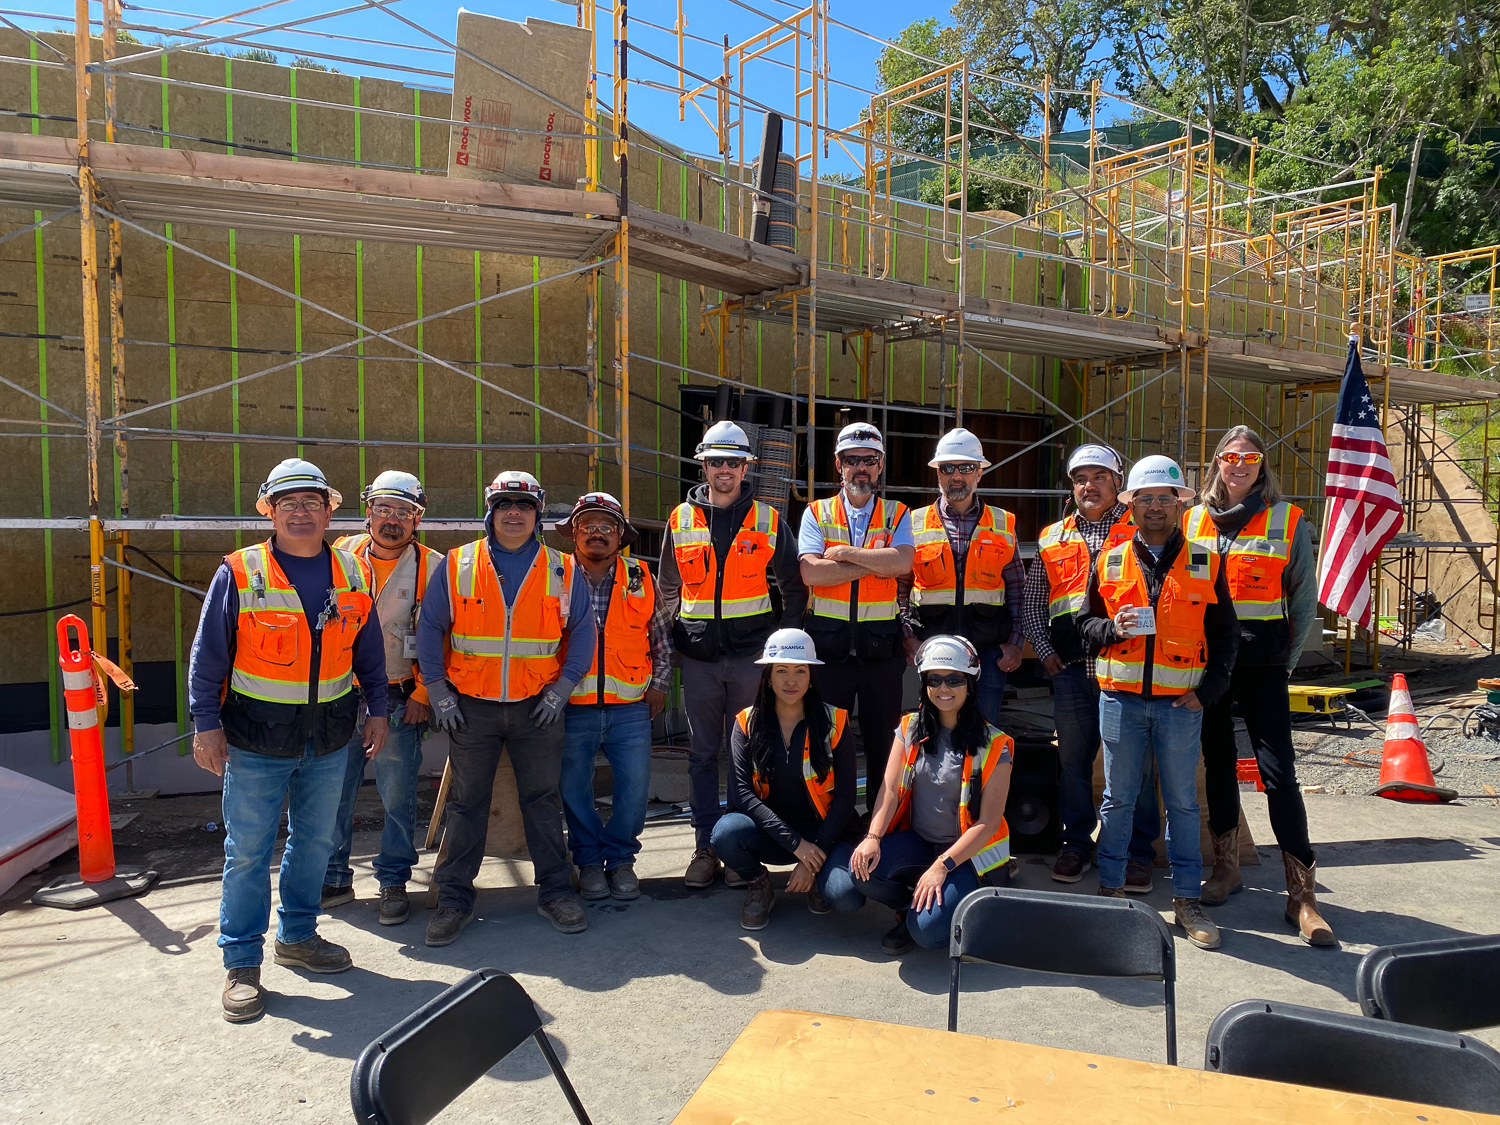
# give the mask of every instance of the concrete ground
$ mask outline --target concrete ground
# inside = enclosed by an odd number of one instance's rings
[[[474,967],[493,966],[515,974],[538,1003],[585,1106],[599,1123],[669,1122],[746,1023],[762,1009],[790,1007],[939,1028],[945,1026],[948,962],[941,951],[886,958],[877,945],[892,916],[874,905],[850,916],[812,917],[800,896],[783,896],[768,928],[753,936],[737,927],[741,891],[687,891],[679,880],[692,846],[691,829],[678,823],[648,827],[640,866],[646,894],[634,904],[592,903],[588,932],[557,935],[536,913],[525,866],[486,860],[476,919],[456,945],[434,951],[422,945],[423,910],[401,927],[378,926],[368,859],[379,839],[370,831],[356,837],[360,899],[325,918],[321,932],[352,949],[355,969],[323,978],[267,965],[268,1012],[258,1023],[233,1027],[219,1016],[222,971],[215,943],[219,884],[199,866],[143,897],[72,915],[11,900],[0,915],[0,1115],[6,1122],[347,1122],[351,1063],[371,1039]],[[1222,951],[1204,952],[1177,940],[1180,1054],[1184,1065],[1200,1067],[1206,1030],[1214,1014],[1233,1001],[1257,996],[1355,1012],[1354,975],[1359,956],[1375,945],[1500,930],[1500,812],[1492,802],[1440,807],[1311,794],[1308,804],[1326,916],[1344,943],[1336,951],[1305,948],[1284,925],[1280,853],[1262,846],[1265,863],[1245,869],[1247,890],[1213,913],[1225,931]],[[968,1032],[1159,1061],[1164,1057],[1160,987],[1141,982],[1087,982],[975,967],[966,970],[960,1027]],[[528,1043],[475,1086],[441,1120],[559,1122],[572,1120],[534,1045]],[[1019,886],[1056,889],[1041,858],[1022,857]],[[1263,795],[1246,795],[1256,839],[1270,840]],[[1170,910],[1165,872],[1159,872],[1151,905]],[[1092,873],[1073,889],[1093,893]]]

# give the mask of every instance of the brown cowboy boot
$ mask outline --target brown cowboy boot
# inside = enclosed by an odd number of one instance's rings
[[[1336,946],[1338,942],[1331,929],[1319,913],[1315,896],[1316,864],[1305,866],[1288,853],[1282,852],[1287,882],[1288,902],[1285,915],[1287,923],[1297,930],[1302,941],[1313,946]]]
[[[1240,892],[1244,887],[1241,880],[1238,845],[1239,830],[1237,826],[1228,832],[1214,838],[1214,863],[1211,875],[1201,886],[1200,900],[1203,905],[1214,906],[1223,904],[1231,894]]]

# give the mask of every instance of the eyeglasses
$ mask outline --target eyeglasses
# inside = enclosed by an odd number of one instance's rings
[[[313,497],[309,498],[283,498],[276,501],[275,506],[277,511],[286,514],[301,512],[312,513],[323,511],[327,506],[327,501],[321,497]]]
[[[504,511],[516,509],[526,509],[535,510],[536,506],[533,501],[513,498],[503,498],[496,501],[493,505],[494,510]]]
[[[1158,507],[1167,507],[1177,502],[1178,498],[1175,494],[1154,495],[1156,496],[1136,494],[1131,502],[1147,508]]]
[[[967,685],[967,675],[960,673],[955,673],[944,675],[936,673],[928,673],[925,677],[925,686],[929,688],[944,686],[955,688]]]
[[[410,523],[416,518],[417,512],[410,509],[398,508],[387,505],[377,505],[371,507],[370,512],[372,516],[378,519],[393,520],[403,523]]]
[[[865,456],[852,456],[847,455],[840,455],[841,462],[845,467],[854,468],[872,468],[880,465],[881,457],[877,455]]]
[[[1259,465],[1264,459],[1265,454],[1258,452],[1248,452],[1242,453],[1230,451],[1218,453],[1218,459],[1228,465],[1243,464],[1247,466]]]
[[[707,468],[714,469],[734,468],[746,464],[745,459],[736,457],[723,457],[721,458],[705,458],[703,463]]]
[[[614,521],[609,522],[575,525],[575,534],[579,532],[586,534],[607,535],[611,533],[617,533],[620,529]]]
[[[942,475],[949,476],[956,474],[966,476],[977,474],[980,470],[980,466],[976,463],[944,463],[939,466],[939,471]]]

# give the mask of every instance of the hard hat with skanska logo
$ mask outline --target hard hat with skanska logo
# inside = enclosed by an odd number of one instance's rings
[[[1179,499],[1190,500],[1196,495],[1195,490],[1187,486],[1183,473],[1175,461],[1163,455],[1151,455],[1141,459],[1132,466],[1127,483],[1127,488],[1119,493],[1119,499],[1125,503],[1132,503],[1136,490],[1168,487],[1174,490]]]
[[[822,665],[822,661],[817,658],[815,645],[810,635],[801,629],[783,628],[775,631],[766,640],[762,655],[755,663],[759,665],[779,664],[795,664]]]
[[[711,458],[737,457],[749,461],[755,460],[748,436],[743,428],[733,422],[725,420],[714,423],[705,431],[702,441],[697,445],[694,458],[701,461]]]
[[[980,668],[978,653],[972,643],[962,636],[952,635],[935,635],[924,642],[917,652],[915,663],[919,675],[934,670],[948,670],[961,672],[973,676],[979,676]]]
[[[1113,449],[1103,444],[1086,444],[1077,448],[1070,456],[1067,463],[1067,474],[1071,477],[1072,472],[1079,467],[1103,467],[1121,476],[1125,475],[1121,456]]]
[[[981,469],[989,467],[991,463],[985,458],[980,440],[976,435],[964,428],[955,428],[943,435],[937,443],[934,457],[928,463],[930,467],[937,467],[945,463],[978,463]]]
[[[288,458],[276,465],[270,472],[259,490],[256,506],[259,513],[269,518],[278,497],[295,492],[312,491],[323,493],[326,497],[330,508],[336,509],[343,503],[341,494],[331,487],[321,469],[310,462],[299,458]]]

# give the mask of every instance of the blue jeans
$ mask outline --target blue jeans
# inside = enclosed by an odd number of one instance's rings
[[[1098,822],[1092,794],[1094,764],[1100,743],[1098,681],[1086,674],[1083,663],[1069,665],[1052,677],[1054,716],[1061,769],[1059,807],[1063,836],[1063,850],[1072,850],[1092,857],[1094,850],[1093,835]],[[1155,840],[1160,832],[1160,817],[1157,804],[1154,761],[1148,756],[1135,808],[1128,850],[1130,860],[1155,864]]]
[[[270,867],[284,799],[289,801],[288,834],[279,874],[278,942],[295,945],[314,936],[320,907],[322,879],[332,850],[336,819],[347,762],[347,747],[318,757],[309,740],[301,757],[278,757],[230,747],[223,777],[222,807],[225,830],[225,861],[222,881],[219,941],[226,969],[261,965],[271,906]]]
[[[873,899],[904,913],[909,931],[916,944],[925,948],[945,948],[949,946],[951,918],[959,903],[979,886],[979,878],[971,861],[960,864],[945,878],[941,898],[936,904],[919,913],[909,910],[913,887],[945,848],[929,842],[910,829],[887,832],[882,840],[880,857],[868,880],[860,880],[845,868],[841,875],[848,879],[855,893]],[[829,890],[832,894],[842,893],[842,878],[831,878]]]
[[[1199,758],[1202,711],[1173,706],[1174,697],[1146,698],[1131,692],[1102,691],[1099,708],[1106,783],[1097,853],[1100,887],[1120,887],[1124,885],[1127,844],[1147,758],[1155,757],[1167,819],[1166,837],[1174,897],[1198,898],[1201,887],[1202,862],[1195,772]]]
[[[389,730],[386,742],[374,761],[376,786],[385,811],[380,850],[373,864],[380,888],[405,885],[419,856],[414,841],[418,775],[422,759],[422,726],[401,721],[407,703],[403,692],[392,690],[388,709]],[[354,874],[350,863],[356,798],[364,777],[367,762],[363,745],[363,725],[361,721],[348,747],[348,758],[334,840],[334,847],[323,884],[338,887],[352,886]]]
[[[980,673],[977,688],[977,704],[981,714],[987,722],[998,727],[1008,674],[999,669],[997,663],[1001,656],[999,645],[979,650]]]
[[[559,788],[568,829],[568,842],[574,865],[612,868],[633,863],[640,850],[640,835],[643,829],[649,797],[652,733],[649,704],[643,701],[631,704],[568,705],[564,712],[565,734]],[[594,778],[596,753],[602,749],[613,773],[612,808],[607,825],[595,809]]]
[[[766,873],[765,864],[788,866],[798,863],[795,855],[773,840],[745,813],[727,812],[715,824],[710,845],[728,868],[745,879],[754,879]],[[864,897],[855,891],[848,877],[848,866],[854,847],[844,841],[833,845],[815,878],[816,885],[830,907],[841,912],[851,912],[863,906]],[[829,881],[840,874],[844,877],[833,883]]]

